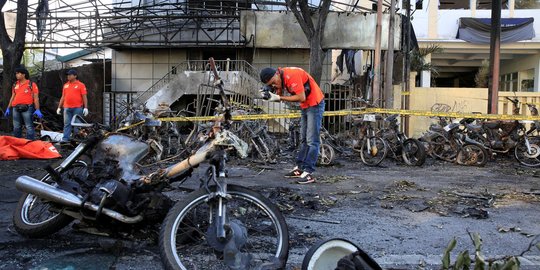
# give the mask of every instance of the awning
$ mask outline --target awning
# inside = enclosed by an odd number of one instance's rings
[[[411,31],[409,43],[409,51],[411,51],[415,49],[418,50],[419,48],[418,41],[412,23],[410,23],[410,29]],[[405,43],[407,39],[405,35],[406,35],[406,27],[408,19],[405,15],[401,14],[401,30],[402,28],[401,35],[401,48],[405,49]]]
[[[456,38],[464,40],[468,42],[479,44],[490,44],[491,18],[460,18],[459,29]],[[534,18],[501,18],[501,34],[500,39],[501,43],[507,43],[525,40],[529,40],[535,37],[535,33],[533,25]]]

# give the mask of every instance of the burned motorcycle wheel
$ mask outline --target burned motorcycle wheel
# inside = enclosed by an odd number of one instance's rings
[[[536,143],[532,142],[529,143],[530,147],[530,152],[529,152],[525,143],[525,141],[521,141],[515,148],[514,151],[514,155],[517,161],[521,164],[525,166],[532,167],[536,167],[540,166],[540,145]]]
[[[365,165],[372,166],[377,166],[383,161],[387,154],[388,148],[385,142],[382,138],[376,137],[369,137],[363,141],[360,150],[360,156],[362,161]]]
[[[449,141],[445,136],[438,134],[440,135],[435,135],[429,143],[430,143],[432,151],[432,155],[437,158],[443,160],[450,162],[454,162],[458,153],[457,146],[454,142]]]
[[[33,238],[42,237],[55,233],[69,224],[74,218],[50,209],[54,206],[49,203],[40,199],[35,195],[24,193],[21,197],[17,205],[13,215],[14,226],[17,232],[22,235]],[[61,173],[62,178],[77,176],[82,177],[87,177],[88,173],[86,162],[77,161]],[[50,175],[48,173],[39,180],[53,185],[57,185],[52,180]]]
[[[333,148],[329,145],[325,143],[322,143],[320,146],[319,150],[319,154],[317,162],[320,165],[330,165],[333,161],[335,156],[335,152]]]
[[[229,259],[229,265],[231,256],[239,260],[249,260],[249,267],[245,267],[245,264],[234,269],[271,269],[280,269],[284,267],[288,257],[289,244],[288,239],[288,229],[284,218],[275,205],[260,194],[246,188],[234,185],[227,185],[227,194],[231,196],[226,203],[228,224],[226,224],[227,232],[225,241],[217,239],[215,222],[211,222],[216,216],[216,205],[219,198],[212,198],[206,189],[201,189],[190,194],[185,198],[177,203],[169,212],[162,226],[160,237],[160,252],[165,269],[229,269],[227,255]],[[225,253],[232,244],[240,251],[231,253]],[[211,192],[215,192],[216,188],[211,186]]]
[[[460,165],[473,166],[483,166],[487,163],[488,159],[488,152],[482,147],[478,145],[472,144],[464,144],[461,148],[456,158],[456,162]]]
[[[402,151],[402,157],[404,161],[407,165],[414,166],[421,166],[424,164],[426,157],[426,152],[423,144],[419,141],[415,139],[409,138],[411,139],[407,139],[403,142]]]

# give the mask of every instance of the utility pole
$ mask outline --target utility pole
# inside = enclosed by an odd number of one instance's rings
[[[381,48],[382,26],[382,0],[377,0],[377,20],[375,41],[375,45],[374,64],[373,69],[374,73],[373,84],[373,104],[379,106],[382,102],[381,103],[380,86],[380,78],[381,70],[380,66],[381,58]]]
[[[402,88],[401,108],[405,110],[409,109],[410,80],[410,41],[411,37],[410,24],[410,16],[411,18],[410,9],[410,0],[404,0],[403,7],[406,11],[405,26],[404,28],[405,32],[404,36],[405,40],[403,43],[404,44],[402,49],[404,54],[403,75],[403,80],[404,80]],[[405,116],[402,126],[405,134],[408,134],[409,128],[409,121],[408,116]]]
[[[501,7],[502,5],[501,0],[492,0],[491,24],[490,47],[490,72],[488,94],[488,112],[492,114],[497,114],[498,110],[498,91],[499,87],[500,67],[500,48],[501,18]]]
[[[394,33],[395,17],[395,8],[396,2],[395,0],[391,0],[389,23],[388,48],[386,55],[385,69],[384,90],[383,94],[385,103],[384,106],[386,108],[393,108],[393,75],[394,53],[394,39],[395,31]]]

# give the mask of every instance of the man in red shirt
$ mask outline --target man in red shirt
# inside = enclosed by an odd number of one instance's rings
[[[60,115],[63,107],[64,109],[63,117],[64,119],[64,125],[62,142],[67,142],[69,141],[72,129],[71,123],[73,116],[78,115],[88,116],[88,110],[87,91],[85,85],[77,79],[77,70],[71,69],[66,72],[68,81],[64,84],[62,94],[57,110],[57,114]]]
[[[267,93],[262,93],[264,98],[270,101],[277,102],[281,101],[294,102],[299,102],[301,108],[300,131],[300,150],[296,159],[296,167],[284,177],[302,178],[297,182],[300,184],[306,184],[316,182],[312,174],[315,170],[315,166],[318,156],[320,144],[320,131],[325,105],[324,98],[324,94],[313,78],[303,69],[294,67],[275,68],[264,68],[260,73],[260,80],[267,86],[275,90],[276,94],[271,92]],[[285,89],[289,94],[288,96],[282,95]]]
[[[39,91],[37,85],[29,80],[29,73],[27,69],[23,67],[15,68],[16,81],[12,88],[12,95],[9,102],[9,106],[5,112],[6,117],[13,113],[13,121],[14,129],[13,133],[15,137],[20,138],[22,137],[22,123],[24,122],[26,129],[26,138],[30,140],[35,140],[35,133],[32,116],[35,115],[42,119],[43,116],[40,110],[39,97]]]

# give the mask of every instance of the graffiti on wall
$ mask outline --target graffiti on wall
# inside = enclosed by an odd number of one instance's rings
[[[431,106],[431,111],[434,112],[465,112],[468,107],[467,101],[463,100],[464,101],[454,101],[454,102],[452,106],[448,104],[444,103],[436,103]]]

